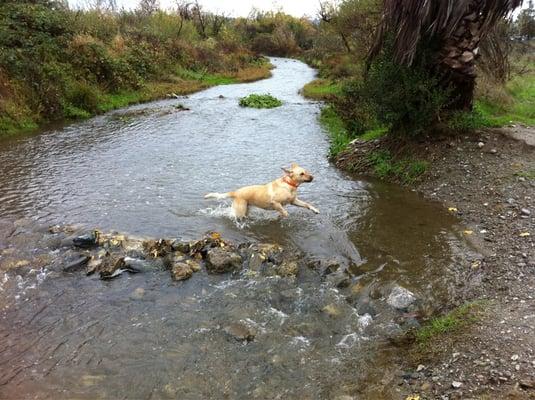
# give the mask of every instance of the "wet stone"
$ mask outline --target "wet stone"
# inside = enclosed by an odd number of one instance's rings
[[[90,258],[90,257],[86,255],[82,255],[80,256],[74,260],[70,261],[63,269],[64,272],[74,272],[81,269],[82,268],[89,262]]]
[[[231,323],[224,328],[224,332],[238,341],[247,341],[247,342],[255,340],[256,333],[251,329],[245,325],[241,323]]]
[[[171,270],[171,275],[174,281],[179,281],[188,279],[193,275],[193,271],[190,266],[187,263],[182,262],[174,264]]]
[[[339,270],[334,273],[328,275],[326,279],[326,281],[330,282],[332,285],[338,288],[343,288],[347,287],[351,284],[351,280],[347,273],[343,270]]]
[[[72,242],[75,247],[84,248],[91,248],[97,246],[98,242],[98,238],[99,234],[98,231],[95,231],[89,234],[77,236],[72,239]]]
[[[286,261],[281,264],[281,265],[277,267],[277,275],[284,277],[294,277],[298,274],[299,268],[298,263],[295,261]]]
[[[400,286],[395,286],[392,290],[390,294],[387,299],[387,303],[392,307],[399,310],[402,310],[407,308],[417,300],[413,293],[406,289]]]
[[[241,268],[242,258],[238,253],[231,249],[227,247],[219,247],[217,248],[213,248],[208,251],[206,257],[206,266],[207,270],[211,273],[221,273],[230,272]]]
[[[126,271],[126,267],[127,267],[125,262],[124,257],[119,257],[108,255],[101,261],[103,261],[99,269],[100,277],[102,279],[112,279],[118,276],[123,272]]]

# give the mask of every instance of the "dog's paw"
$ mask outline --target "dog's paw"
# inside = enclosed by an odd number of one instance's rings
[[[319,214],[321,212],[319,210],[314,207],[311,208],[311,209],[315,214]]]

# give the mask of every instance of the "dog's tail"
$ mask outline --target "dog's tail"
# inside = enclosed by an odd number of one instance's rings
[[[228,192],[226,193],[209,193],[204,196],[205,199],[215,199],[219,200],[235,196],[233,192]]]

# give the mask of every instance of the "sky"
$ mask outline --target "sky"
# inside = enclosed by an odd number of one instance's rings
[[[299,17],[306,15],[310,17],[316,16],[319,5],[319,0],[199,0],[199,3],[206,9],[212,11],[224,12],[225,14],[233,16],[247,16],[253,7],[262,10],[274,10],[281,9],[285,12],[294,16]],[[127,9],[136,8],[140,0],[116,0],[117,4],[119,8],[123,7]],[[161,8],[166,9],[174,6],[176,0],[160,0]],[[69,0],[70,6],[78,6],[86,4],[86,0]]]
[[[253,7],[264,11],[281,9],[285,12],[294,16],[299,17],[305,16],[312,17],[316,17],[319,6],[319,0],[199,0],[199,3],[207,10],[215,12],[222,12],[233,17],[240,16],[247,16]],[[115,0],[119,8],[133,9],[138,6],[140,0]],[[159,0],[162,9],[175,7],[176,0]],[[88,0],[68,0],[71,6],[82,6],[86,4]],[[525,1],[522,8],[527,8],[529,2]],[[520,9],[517,9],[514,14],[515,16],[519,14]]]

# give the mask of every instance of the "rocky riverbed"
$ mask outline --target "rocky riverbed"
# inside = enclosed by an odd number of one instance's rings
[[[481,279],[477,285],[466,283],[467,297],[478,301],[481,309],[476,318],[462,328],[442,336],[438,335],[425,350],[416,346],[410,350],[405,367],[407,372],[398,382],[407,395],[417,393],[422,399],[513,398],[535,398],[535,149],[533,145],[534,129],[518,127],[508,129],[482,131],[470,136],[446,137],[411,145],[411,154],[429,162],[429,170],[423,181],[413,186],[427,198],[440,201],[465,224],[464,237],[481,256],[469,267],[474,271],[479,271]],[[339,165],[348,168],[361,166],[366,174],[368,166],[359,163],[369,152],[381,147],[380,142],[356,143],[339,161]]]

